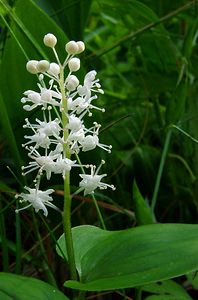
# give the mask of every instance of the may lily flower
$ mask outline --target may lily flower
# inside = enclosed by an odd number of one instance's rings
[[[106,174],[98,175],[98,173],[101,167],[105,162],[103,159],[97,170],[95,165],[91,165],[91,173],[90,175],[86,174],[79,174],[79,175],[82,179],[82,180],[79,184],[79,185],[84,191],[84,195],[91,194],[93,194],[95,190],[95,189],[99,188],[100,189],[107,189],[108,187],[114,190],[116,188],[112,185],[110,185],[106,183],[101,182],[102,179],[108,175]]]
[[[21,198],[20,202],[28,202],[30,203],[26,206],[15,211],[18,212],[32,206],[35,210],[37,212],[41,209],[46,217],[48,214],[48,212],[46,206],[48,206],[58,210],[58,208],[50,202],[54,201],[53,200],[53,198],[49,195],[55,191],[53,189],[49,189],[45,191],[42,191],[36,188],[32,188],[34,189],[27,187],[24,188],[30,193],[22,193],[18,195],[16,195],[16,198]]]
[[[46,60],[31,60],[27,62],[26,67],[27,71],[38,76],[37,91],[29,90],[25,91],[22,100],[24,110],[29,111],[41,109],[43,117],[41,120],[37,118],[31,123],[28,118],[24,119],[26,123],[23,127],[32,132],[25,135],[26,142],[22,145],[29,153],[28,155],[31,160],[27,165],[22,167],[23,176],[36,171],[35,188],[31,188],[25,187],[28,193],[22,193],[17,196],[21,202],[29,202],[28,205],[18,210],[19,211],[32,206],[36,211],[43,210],[44,215],[47,216],[47,206],[57,209],[52,203],[52,198],[50,195],[54,190],[50,189],[44,192],[38,188],[42,175],[45,175],[47,180],[51,179],[52,174],[58,174],[62,175],[63,179],[68,179],[70,173],[74,167],[80,167],[83,174],[80,174],[81,179],[78,191],[84,191],[84,194],[92,194],[97,188],[102,189],[109,187],[114,189],[114,186],[101,182],[106,174],[99,175],[98,173],[104,162],[103,160],[97,170],[95,165],[82,165],[78,156],[80,151],[85,152],[92,150],[99,147],[110,153],[112,146],[100,143],[99,138],[99,130],[101,125],[94,121],[92,127],[87,128],[83,118],[87,115],[91,117],[94,109],[104,112],[106,109],[93,105],[94,101],[98,98],[98,94],[103,94],[96,70],[91,70],[85,75],[82,83],[75,74],[80,69],[81,63],[77,55],[84,51],[86,45],[81,41],[70,41],[65,45],[66,55],[65,61],[61,62],[55,48],[58,39],[51,33],[45,35],[43,41],[46,46],[52,49],[55,57],[55,62],[50,62]],[[91,174],[85,174],[84,167],[91,167]]]

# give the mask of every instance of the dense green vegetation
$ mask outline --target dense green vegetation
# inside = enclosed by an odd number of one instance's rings
[[[52,53],[42,44],[43,36],[50,31],[58,38],[57,50],[62,60],[65,56],[64,45],[70,40],[84,40],[87,49],[81,56],[82,69],[78,75],[83,78],[83,74],[93,69],[97,70],[104,93],[96,101],[97,106],[105,107],[105,114],[95,113],[96,121],[102,124],[101,141],[113,146],[111,155],[99,149],[83,154],[82,161],[91,160],[98,164],[103,158],[106,162],[104,173],[108,174],[106,182],[114,184],[117,190],[96,191],[95,195],[107,230],[118,231],[153,223],[170,223],[197,224],[198,216],[198,52],[197,40],[198,36],[198,1],[171,0],[59,0],[0,0],[0,177],[0,270],[37,278],[54,285],[71,298],[71,290],[63,287],[63,283],[70,278],[67,266],[56,253],[56,241],[62,234],[61,218],[56,211],[50,210],[46,220],[41,213],[36,214],[30,209],[15,215],[17,203],[14,196],[23,190],[23,186],[31,183],[34,178],[30,175],[26,177],[21,176],[21,166],[28,163],[27,153],[21,146],[24,141],[24,120],[27,116],[23,109],[20,100],[27,89],[36,89],[36,76],[27,73],[25,66],[28,59],[53,59]],[[181,258],[176,257],[174,261],[187,261],[191,259],[191,264],[176,272],[142,281],[130,285],[117,284],[118,288],[129,288],[112,291],[116,286],[107,285],[102,293],[99,288],[90,288],[85,298],[90,299],[118,299],[179,300],[198,299],[196,273],[185,274],[198,268],[198,264],[196,256],[198,236],[196,227],[184,227],[175,234],[172,226],[169,240],[169,228],[161,232],[167,241],[166,250],[169,246],[175,254],[181,252]],[[72,227],[87,224],[100,226],[100,219],[91,198],[82,194],[72,197]],[[60,177],[54,176],[50,182],[44,179],[43,187],[56,189],[54,204],[62,209],[63,203],[63,185]],[[76,171],[71,176],[71,190],[75,190],[79,180]],[[85,272],[86,282],[99,279],[100,274],[87,276],[88,269],[92,270],[91,263]],[[178,276],[175,280],[143,286],[146,283]],[[28,112],[29,119],[39,115],[39,111]],[[184,240],[174,244],[174,239],[181,237],[184,231]],[[0,283],[0,298],[7,300],[2,291]],[[102,264],[104,257],[99,257],[97,264]],[[142,238],[151,233],[145,229]],[[92,227],[88,228],[87,234],[91,234]],[[112,233],[112,244],[116,242]],[[23,294],[16,299],[23,300]],[[116,257],[119,266],[120,257]],[[37,299],[43,299],[42,293]],[[76,236],[82,232],[78,229]],[[156,237],[160,233],[156,230]]]

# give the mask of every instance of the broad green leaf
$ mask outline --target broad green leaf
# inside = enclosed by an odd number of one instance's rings
[[[3,292],[0,291],[0,299],[7,300],[13,300],[13,298],[7,295]]]
[[[65,286],[76,289],[93,291],[135,287],[150,283],[167,279],[178,276],[197,269],[198,267],[198,258],[197,254],[198,248],[198,225],[180,224],[153,224],[120,231],[106,231],[93,226],[86,225],[73,228],[73,234],[76,263],[81,282],[73,281],[66,281]],[[64,238],[62,235],[59,240],[59,245],[65,254],[65,245]]]
[[[41,59],[50,57],[55,61],[53,51],[47,47],[44,46],[43,42],[43,38],[46,33],[51,32],[57,36],[58,41],[57,46],[57,50],[60,55],[60,59],[65,58],[64,46],[67,41],[66,35],[61,30],[50,17],[46,14],[30,0],[26,1],[18,0],[13,10],[9,9],[10,26],[11,30],[11,37],[6,40],[0,70],[0,83],[2,95],[5,104],[11,121],[17,127],[21,128],[21,122],[24,118],[24,114],[20,100],[22,98],[24,90],[34,89],[36,85],[36,76],[28,73],[25,66],[27,61],[27,57],[30,59]]]
[[[171,280],[166,281],[160,282],[159,282],[144,286],[145,287],[141,287],[141,290],[152,293],[156,294],[160,294],[147,297],[146,300],[156,299],[155,298],[159,300],[170,300],[176,299],[179,300],[190,300],[192,299],[185,290],[182,286]]]
[[[2,273],[4,272],[0,273],[0,296],[2,296],[0,299],[5,300],[9,300],[13,299],[22,300],[32,299],[41,300],[69,300],[69,298],[68,298],[56,288],[44,282],[37,279],[27,277],[8,273]]]
[[[107,12],[115,19],[124,15],[128,15],[132,17],[130,22],[128,16],[125,21],[123,18],[123,21],[126,25],[133,24],[135,28],[140,28],[141,26],[148,25],[149,23],[158,21],[158,17],[150,7],[139,1],[133,0],[123,0],[122,2],[111,0],[99,0],[100,5],[102,6],[103,10]]]
[[[15,165],[17,169],[18,173],[17,175],[20,176],[21,170],[22,161],[20,153],[18,148],[16,139],[13,127],[12,126],[5,103],[1,94],[0,92],[0,107],[1,105],[0,114],[0,123],[3,129],[6,139],[6,140],[9,145],[10,150],[15,162]]]
[[[66,0],[68,1],[62,0],[57,1],[51,0],[44,1],[38,0],[34,0],[38,5],[42,6],[42,7],[50,12],[54,20],[60,25],[67,35],[69,39],[75,40],[76,39],[83,39],[83,35],[84,29],[89,12],[92,1],[93,0]]]
[[[137,224],[140,225],[153,224],[154,222],[154,218],[152,215],[152,214],[151,210],[146,202],[142,196],[137,185],[135,181],[134,180],[133,189],[133,196],[134,208]]]
[[[24,112],[20,100],[23,96],[23,91],[30,89],[34,89],[36,85],[36,76],[28,73],[25,66],[27,61],[27,57],[34,59],[42,59],[45,57],[53,57],[53,62],[54,60],[53,51],[43,45],[43,35],[49,32],[53,32],[58,38],[57,48],[58,52],[60,45],[63,50],[67,39],[65,35],[57,25],[51,20],[47,14],[40,10],[31,0],[25,1],[17,0],[13,9],[8,9],[9,13],[8,14],[10,27],[7,29],[10,30],[9,37],[5,42],[0,69],[0,79],[1,93],[0,97],[1,109],[1,116],[0,123],[2,130],[3,128],[2,134],[9,147],[12,156],[20,174],[21,172],[20,168],[22,164],[21,158],[25,152],[23,149],[19,154],[17,146],[24,142],[24,131],[22,127],[25,117],[29,116]],[[62,58],[66,51],[60,51],[60,58]]]
[[[184,297],[175,298],[175,296],[169,295],[154,295],[150,296],[148,296],[148,297],[144,299],[146,300],[177,300],[175,299],[179,300],[183,300],[188,299],[190,298],[182,298]],[[192,299],[191,297],[190,299]]]

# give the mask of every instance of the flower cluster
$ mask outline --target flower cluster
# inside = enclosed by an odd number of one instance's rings
[[[66,59],[62,64],[55,49],[57,41],[56,37],[49,32],[43,39],[44,44],[52,49],[56,58],[56,62],[29,60],[26,66],[27,71],[38,76],[38,91],[28,90],[24,92],[24,96],[21,100],[24,110],[29,111],[39,108],[42,110],[43,120],[36,119],[33,124],[26,117],[24,128],[31,130],[32,135],[25,135],[26,142],[22,145],[29,151],[28,155],[31,160],[28,165],[22,167],[23,175],[25,175],[36,170],[35,188],[24,187],[29,193],[22,193],[17,196],[21,202],[28,201],[28,205],[18,210],[33,206],[36,212],[40,209],[43,210],[44,215],[47,216],[47,211],[46,206],[57,208],[50,202],[54,199],[49,195],[54,191],[51,189],[44,191],[39,190],[41,177],[44,173],[49,181],[52,174],[61,174],[64,179],[73,167],[80,167],[84,174],[79,174],[82,180],[79,183],[79,191],[84,191],[84,195],[94,193],[95,189],[104,189],[108,187],[114,189],[114,186],[101,182],[102,178],[107,174],[98,175],[100,168],[104,162],[103,160],[97,170],[95,165],[82,165],[79,161],[78,155],[80,151],[86,152],[99,147],[111,153],[111,145],[106,145],[99,142],[99,132],[101,125],[94,121],[91,128],[86,128],[83,119],[85,115],[92,116],[92,109],[103,111],[105,110],[94,105],[93,101],[98,98],[97,94],[104,94],[99,81],[96,77],[97,73],[94,69],[85,75],[82,85],[75,74],[80,68],[80,59],[75,56],[84,51],[86,45],[81,41],[71,41],[67,43],[65,47],[66,53]],[[91,168],[91,174],[85,174],[84,167]],[[53,119],[54,114],[57,117]]]

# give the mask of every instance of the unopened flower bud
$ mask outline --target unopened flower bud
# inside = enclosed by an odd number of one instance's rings
[[[58,64],[54,63],[50,63],[50,67],[48,71],[48,73],[56,77],[58,76],[60,72],[60,68]]]
[[[26,67],[27,71],[32,74],[36,74],[38,73],[37,64],[38,66],[38,61],[36,60],[31,60],[27,62]]]
[[[85,50],[85,46],[84,42],[80,41],[76,42],[78,46],[78,49],[77,54],[81,53]]]
[[[79,47],[77,43],[78,42],[73,41],[69,41],[65,46],[65,49],[68,54],[76,54],[78,51]]]
[[[79,85],[79,81],[77,77],[75,75],[71,75],[67,78],[66,87],[69,91],[71,91],[75,90],[78,85]]]
[[[42,60],[38,62],[37,66],[37,70],[40,72],[47,72],[50,66],[50,63],[46,60]]]
[[[80,68],[80,59],[78,58],[71,58],[68,63],[68,66],[71,72],[75,72],[79,70]]]
[[[50,33],[49,33],[45,35],[43,41],[46,46],[52,48],[54,48],[57,42],[57,38],[55,37],[56,36]]]

